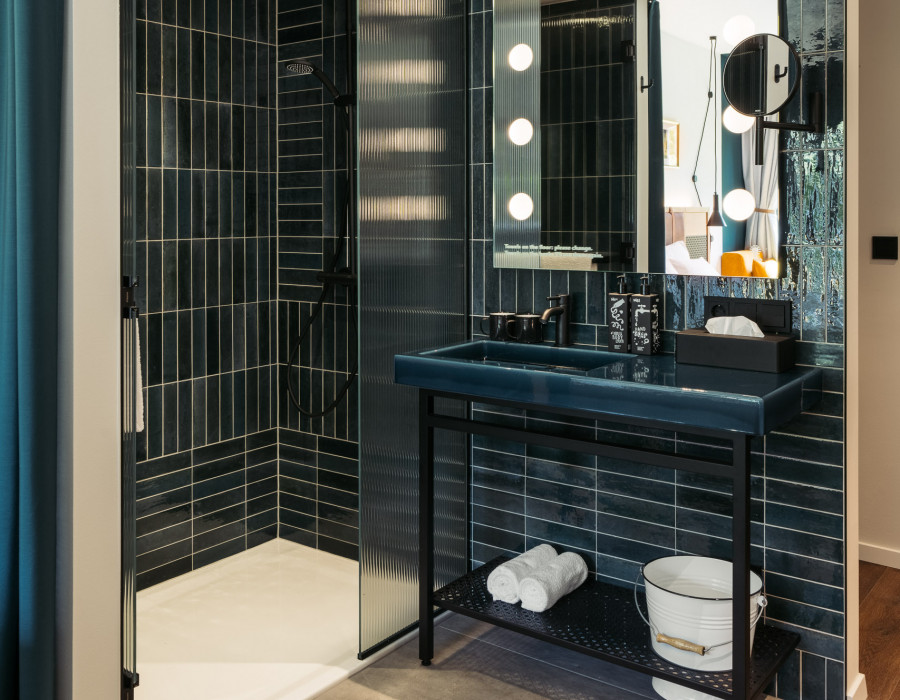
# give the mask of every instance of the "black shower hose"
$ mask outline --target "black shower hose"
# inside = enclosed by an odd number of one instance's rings
[[[320,411],[308,410],[302,407],[295,391],[290,377],[302,343],[309,334],[313,324],[321,313],[329,293],[336,283],[327,279],[323,281],[322,290],[311,314],[298,336],[289,357],[285,379],[290,400],[300,413],[308,418],[317,418],[324,417],[338,406],[353,384],[358,374],[358,351],[354,352],[354,362],[346,380],[332,401]],[[326,271],[334,274],[348,236],[349,222],[351,155],[352,148],[350,144],[350,122],[348,113],[344,113],[348,136],[347,171],[347,183],[340,234],[331,262]],[[357,307],[355,283],[351,282],[347,287],[347,292],[350,298],[350,324],[353,329],[353,337],[358,340],[358,332],[356,315]],[[353,273],[347,267],[338,272]],[[300,380],[298,367],[298,393]]]

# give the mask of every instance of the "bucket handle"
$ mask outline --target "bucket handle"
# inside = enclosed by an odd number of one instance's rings
[[[731,644],[732,640],[709,646],[705,646],[679,638],[666,635],[660,632],[649,620],[641,608],[638,599],[638,584],[642,573],[640,569],[634,583],[634,602],[639,615],[655,636],[657,642],[666,644],[674,648],[704,656],[713,649]],[[761,594],[758,599],[758,609],[755,619],[751,621],[751,627],[755,626],[761,617],[767,604],[766,598]]]

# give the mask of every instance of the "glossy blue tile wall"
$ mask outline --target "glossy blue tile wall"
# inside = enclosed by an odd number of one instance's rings
[[[278,383],[280,440],[279,512],[280,536],[350,558],[358,558],[358,393],[356,383],[333,412],[321,418],[304,418],[291,403],[285,385],[286,366],[298,337],[313,312],[321,290],[315,274],[330,265],[341,224],[345,219],[346,176],[344,171],[347,130],[328,93],[316,78],[288,73],[283,65],[297,59],[311,61],[331,77],[340,92],[347,93],[345,1],[280,0],[278,16],[278,137],[279,159],[278,212],[278,346],[280,374]],[[316,412],[331,402],[345,382],[356,354],[354,327],[349,321],[353,311],[343,288],[331,293],[300,349],[290,377],[303,408]]]
[[[621,269],[622,242],[634,242],[636,194],[635,153],[635,63],[623,59],[623,42],[634,40],[634,5],[608,0],[574,0],[541,6],[541,46],[554,48],[541,55],[541,79],[542,245],[578,246],[602,253],[605,269]]]
[[[213,0],[207,1],[139,0],[137,4],[137,254],[146,427],[139,435],[137,502],[138,586],[146,587],[277,536],[277,472],[275,303],[275,0]]]
[[[787,276],[780,281],[651,276],[651,287],[664,296],[664,348],[672,352],[675,331],[700,325],[705,294],[792,300],[799,362],[824,369],[826,394],[820,406],[753,444],[753,564],[764,569],[769,621],[801,634],[800,652],[793,655],[770,690],[783,700],[844,697],[845,578],[844,517],[844,66],[844,0],[786,0],[785,33],[802,55],[805,71],[803,92],[787,119],[800,119],[810,89],[826,91],[828,132],[823,136],[792,135],[784,141]],[[629,587],[643,561],[677,551],[729,557],[729,485],[709,478],[673,473],[649,467],[476,438],[472,449],[472,560],[476,565],[501,552],[519,552],[544,540],[583,554],[598,576]],[[491,233],[491,5],[489,0],[473,0],[471,7],[471,196],[472,334],[478,337],[478,319],[484,312],[542,310],[551,291],[575,293],[574,336],[576,344],[603,348],[607,342],[605,299],[615,274],[494,269]],[[610,437],[684,451],[711,451],[719,448],[667,432],[617,435],[605,425],[565,423],[557,430]],[[536,426],[547,421],[546,415],[494,414],[493,418]],[[629,275],[630,289],[637,289],[637,276]]]

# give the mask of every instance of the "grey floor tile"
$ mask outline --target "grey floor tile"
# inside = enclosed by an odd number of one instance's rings
[[[483,637],[491,637],[492,632],[476,622],[471,626],[462,623],[453,616],[435,630],[435,657],[430,667],[422,667],[417,657],[417,640],[413,640],[320,696],[322,700],[561,700],[641,700],[653,696],[647,679],[645,686],[647,690],[639,694],[568,670],[558,663],[560,649],[537,641],[538,646],[521,646],[528,652],[506,649],[493,642],[506,640],[502,637],[483,642]],[[534,657],[546,652],[548,661]]]
[[[640,696],[658,700],[658,697],[652,689],[650,677],[645,675],[595,658],[486,623],[459,615],[448,615],[442,624],[453,631],[531,658],[574,674],[580,675]]]

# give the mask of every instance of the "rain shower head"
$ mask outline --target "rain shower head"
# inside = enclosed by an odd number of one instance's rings
[[[317,69],[311,62],[305,61],[298,61],[286,64],[286,70],[302,75],[306,75],[313,74]]]
[[[341,95],[333,83],[326,74],[311,62],[304,60],[298,60],[286,64],[285,68],[287,71],[301,75],[313,75],[320,80],[336,102],[341,98]]]

